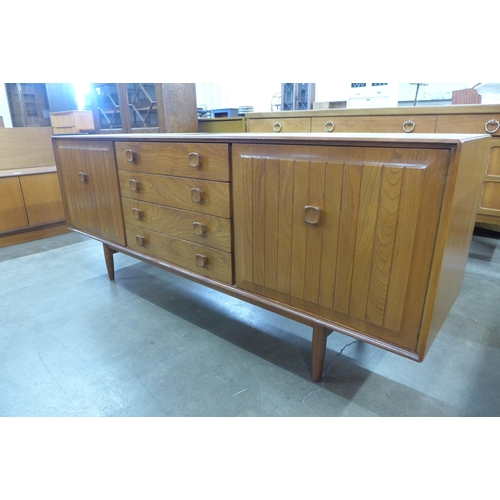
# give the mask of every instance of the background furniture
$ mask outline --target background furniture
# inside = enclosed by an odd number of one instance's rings
[[[225,134],[136,134],[52,137],[68,227],[102,241],[109,278],[114,279],[113,253],[119,251],[313,327],[312,378],[320,381],[328,335],[333,329],[417,361],[423,360],[461,289],[490,142],[489,136],[415,136],[405,134],[347,135],[306,134],[301,136]]]
[[[475,134],[488,133],[491,137],[488,163],[484,173],[482,196],[478,205],[476,222],[487,224],[492,228],[500,229],[500,105],[461,105],[454,106],[378,108],[374,109],[340,109],[280,112],[264,113],[251,113],[246,115],[248,132],[327,132],[333,135],[343,132],[398,133],[456,133]]]
[[[65,134],[90,133],[95,131],[92,111],[76,110],[69,111],[63,111],[50,113],[50,119],[54,135]]]
[[[281,111],[298,110],[307,110],[312,109],[313,102],[315,101],[315,83],[283,83],[281,87]]]
[[[196,91],[194,83],[92,83],[91,88],[91,99],[96,133],[167,132],[197,132],[197,116]]]
[[[21,127],[19,128],[0,128],[0,247],[33,240],[66,232],[65,219],[51,142],[52,131],[51,127]]]

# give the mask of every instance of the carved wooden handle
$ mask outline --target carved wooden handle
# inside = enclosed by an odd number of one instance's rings
[[[131,150],[127,150],[125,151],[126,161],[134,163],[136,161],[137,157],[137,155],[135,151]]]
[[[203,267],[207,266],[208,262],[208,257],[204,255],[200,254],[196,254],[195,258],[196,264],[199,267]]]
[[[202,189],[198,188],[191,188],[191,198],[193,202],[197,203],[201,203],[203,200],[204,194]]]
[[[202,165],[203,159],[202,155],[194,152],[190,152],[189,155],[189,163],[191,167],[196,168],[200,168]]]
[[[146,242],[146,240],[144,236],[136,235],[136,242],[138,246],[144,246]]]
[[[311,206],[307,206],[305,207],[304,216],[304,221],[309,224],[314,225],[316,225],[319,221],[321,217],[321,211],[319,207]]]
[[[129,182],[129,184],[130,190],[135,192],[139,191],[139,181],[134,179],[130,179]]]
[[[143,211],[137,208],[132,208],[132,214],[134,219],[139,220],[141,219],[143,215]]]
[[[79,179],[82,183],[86,183],[88,180],[88,174],[81,172],[79,172]]]
[[[205,234],[207,229],[206,225],[203,224],[199,222],[193,222],[193,230],[194,234],[198,236],[202,236]]]

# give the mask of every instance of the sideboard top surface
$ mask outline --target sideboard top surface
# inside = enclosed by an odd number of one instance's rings
[[[337,133],[333,136],[329,133],[286,133],[280,134],[270,133],[167,133],[140,133],[136,134],[112,134],[64,135],[52,136],[53,140],[103,141],[134,142],[175,142],[242,143],[278,144],[340,146],[355,144],[356,146],[363,145],[376,147],[383,146],[393,147],[398,146],[438,148],[440,147],[449,148],[466,141],[478,138],[490,138],[490,134],[434,134],[378,133]]]

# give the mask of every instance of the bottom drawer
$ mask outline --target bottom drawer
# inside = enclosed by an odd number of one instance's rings
[[[126,230],[128,247],[141,253],[187,269],[209,278],[233,285],[233,275],[232,254],[159,233],[128,224],[126,224]]]

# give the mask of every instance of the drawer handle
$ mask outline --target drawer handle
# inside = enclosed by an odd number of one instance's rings
[[[139,190],[139,181],[134,179],[130,179],[129,182],[129,186],[131,191],[138,192]]]
[[[280,122],[276,122],[273,127],[274,131],[278,133],[282,130],[282,124]]]
[[[88,174],[82,172],[78,172],[80,173],[78,174],[80,182],[85,183],[87,183],[88,179]]]
[[[326,132],[332,132],[334,129],[335,125],[332,121],[328,121],[327,123],[326,121],[325,128],[324,126]]]
[[[498,131],[500,127],[500,125],[499,121],[493,119],[486,122],[485,127],[486,132],[492,134]],[[496,127],[493,129],[489,129],[489,126],[492,125]]]
[[[134,219],[138,220],[142,219],[143,213],[143,211],[139,209],[135,208],[132,208],[132,214]]]
[[[319,221],[321,217],[321,211],[319,207],[313,206],[305,206],[304,216],[304,220],[307,224],[314,225],[318,224]]]
[[[199,222],[193,222],[193,230],[194,234],[198,236],[204,236],[207,230],[207,226]]]
[[[204,255],[200,254],[196,254],[195,258],[196,264],[199,267],[206,267],[208,264],[208,257]]]
[[[144,236],[136,235],[136,243],[137,245],[142,247],[146,244],[146,240]]]
[[[193,202],[198,203],[202,203],[204,195],[203,190],[198,188],[191,188],[191,198]]]
[[[136,161],[137,156],[135,151],[129,149],[125,151],[126,161],[128,162],[132,162],[132,163]]]
[[[405,121],[403,125],[403,131],[406,133],[410,133],[414,130],[416,125],[415,124],[413,121],[409,120],[407,121]]]
[[[203,159],[202,155],[194,152],[190,152],[189,155],[189,163],[191,167],[196,168],[200,168],[202,165]]]

